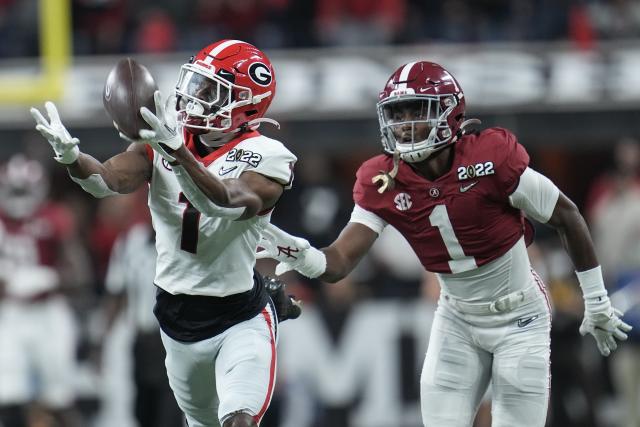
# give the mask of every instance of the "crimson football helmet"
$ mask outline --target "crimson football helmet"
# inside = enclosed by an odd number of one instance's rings
[[[408,63],[398,68],[390,77],[380,94],[377,109],[384,151],[392,155],[397,150],[401,159],[410,163],[418,162],[427,158],[434,152],[455,141],[461,135],[461,127],[465,114],[465,101],[463,92],[458,82],[449,72],[436,63],[422,61]]]
[[[263,118],[275,95],[276,85],[274,70],[270,61],[264,53],[251,44],[236,40],[222,40],[205,47],[193,57],[190,62],[182,65],[176,87],[178,124],[183,126],[188,131],[195,134],[207,133],[212,131],[225,134],[233,133],[243,127],[252,127],[262,121],[271,121]]]
[[[48,182],[48,178],[44,169],[38,161],[27,159],[23,154],[16,154],[0,167],[0,209],[9,217],[15,219],[20,219],[29,217],[37,211],[47,197],[49,187]]]

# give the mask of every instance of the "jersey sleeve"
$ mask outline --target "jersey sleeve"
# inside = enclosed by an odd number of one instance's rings
[[[353,189],[353,199],[355,204],[365,210],[371,212],[376,212],[376,208],[379,192],[378,194],[376,185],[372,182],[372,178],[383,170],[384,170],[384,165],[379,165],[376,158],[364,162],[356,172],[356,180]]]
[[[286,189],[291,188],[294,177],[294,166],[298,158],[280,142],[272,139],[265,138],[260,144],[256,146],[256,152],[260,153],[261,158],[257,164],[249,170],[259,173],[272,179],[284,185]]]
[[[518,186],[509,197],[511,205],[524,211],[530,217],[542,223],[547,223],[554,211],[560,192],[557,186],[548,178],[530,168],[526,168],[525,172],[521,175]]]
[[[492,146],[494,150],[495,168],[495,177],[497,189],[501,195],[506,197],[513,193],[518,185],[519,179],[529,165],[529,156],[526,150],[517,140],[514,134],[504,129],[496,128],[493,133],[493,137]]]
[[[353,210],[350,218],[350,222],[358,223],[366,226],[379,235],[380,235],[386,226],[387,222],[374,213],[370,212],[356,204]]]

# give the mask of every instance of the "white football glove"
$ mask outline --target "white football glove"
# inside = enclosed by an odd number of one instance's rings
[[[61,121],[56,107],[54,103],[47,101],[45,107],[50,120],[48,122],[37,108],[31,107],[30,112],[37,124],[35,128],[45,137],[52,147],[56,155],[54,159],[63,164],[70,164],[76,161],[80,153],[78,145],[80,140],[71,136]]]
[[[279,262],[275,270],[276,275],[281,275],[290,270],[295,270],[307,277],[312,278],[316,278],[323,274],[326,270],[326,257],[323,252],[311,246],[309,242],[305,239],[293,236],[280,229],[272,224],[268,224],[262,233],[262,237],[259,246],[264,249],[256,253],[256,259],[273,258]]]
[[[141,107],[140,113],[151,129],[143,129],[139,131],[140,139],[132,139],[120,132],[120,137],[128,142],[148,144],[157,152],[169,162],[174,162],[175,158],[169,153],[180,148],[183,144],[183,140],[176,130],[176,124],[175,111],[169,108],[165,108],[165,104],[162,100],[161,92],[159,90],[154,92],[154,99],[156,114],[155,114],[145,107]]]
[[[622,341],[628,338],[627,332],[631,331],[632,327],[621,320],[623,313],[612,307],[608,296],[596,298],[589,298],[585,299],[585,311],[583,320],[579,330],[582,335],[591,334],[595,339],[600,353],[604,356],[609,356],[617,347],[616,339]]]

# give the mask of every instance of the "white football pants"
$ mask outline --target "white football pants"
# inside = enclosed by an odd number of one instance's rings
[[[71,309],[64,297],[56,296],[40,302],[28,304],[7,300],[0,302],[0,405],[21,404],[36,400],[53,409],[59,409],[71,406],[75,399],[75,381],[78,369],[76,358],[77,326]]]
[[[198,342],[190,343],[173,340],[162,331],[161,335],[167,355],[165,361],[169,382],[179,406],[186,415],[189,427],[217,427],[222,425],[226,418],[238,412],[250,414],[254,419],[259,424],[271,400],[276,376],[276,317],[272,311],[271,305],[267,304],[260,314],[249,320],[236,324],[217,336]]]
[[[497,314],[466,314],[457,310],[444,298],[440,299],[431,331],[430,339],[421,377],[421,405],[423,421],[426,427],[471,427],[478,407],[491,379],[492,382],[492,427],[543,427],[546,421],[550,383],[550,308],[543,288],[534,284],[538,289],[534,298],[510,312]]]

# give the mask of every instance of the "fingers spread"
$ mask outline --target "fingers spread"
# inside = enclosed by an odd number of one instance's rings
[[[161,120],[147,108],[145,107],[141,107],[140,109],[140,113],[146,123],[154,129],[158,128],[162,125]]]
[[[632,326],[628,324],[621,320],[620,319],[620,323],[618,327],[621,330],[625,332],[628,332],[632,330],[633,328]]]
[[[32,116],[37,123],[38,125],[47,126],[49,125],[48,121],[47,121],[38,109],[31,107],[30,112]]]
[[[154,92],[154,100],[156,112],[157,117],[164,117],[164,104],[162,100],[162,95],[159,89]]]
[[[54,103],[50,101],[45,102],[45,107],[52,124],[56,123],[61,125],[61,121],[56,107]]]

